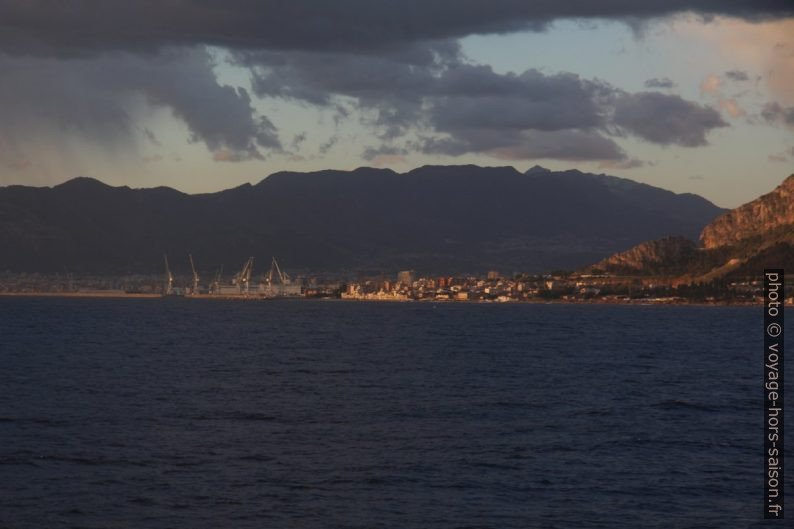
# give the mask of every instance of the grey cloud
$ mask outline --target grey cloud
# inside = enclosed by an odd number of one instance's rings
[[[662,78],[653,78],[645,81],[644,86],[647,88],[672,89],[677,85],[673,81],[666,77]]]
[[[453,137],[437,138],[425,138],[421,144],[421,150],[428,154],[440,154],[456,156],[470,152],[482,152],[505,159],[529,159],[548,158],[572,161],[599,160],[624,160],[628,157],[619,146],[612,140],[592,131],[572,130],[544,131],[535,130],[515,131],[504,131],[492,129],[471,129],[456,131]]]
[[[338,136],[332,136],[325,142],[320,145],[318,149],[319,153],[324,155],[334,147],[338,141]]]
[[[488,67],[454,64],[440,76],[423,110],[429,128],[444,135],[440,138],[426,139],[420,147],[424,152],[458,155],[470,152],[484,153],[501,158],[520,159],[551,158],[565,160],[618,160],[627,157],[614,141],[595,131],[607,125],[608,108],[606,104],[615,94],[615,89],[603,83],[584,80],[573,74],[546,75],[532,69],[520,74],[497,75]]]
[[[0,114],[23,127],[65,126],[103,143],[129,135],[131,98],[143,96],[151,105],[166,107],[189,128],[192,141],[203,142],[219,161],[260,158],[265,150],[282,150],[274,124],[254,111],[250,95],[244,89],[221,85],[214,76],[212,58],[200,44],[227,47],[237,63],[252,70],[252,89],[257,96],[282,98],[336,110],[334,120],[346,119],[351,109],[386,144],[406,135],[436,136],[433,141],[414,144],[416,149],[437,148],[455,152],[488,152],[521,156],[543,152],[574,159],[616,160],[626,156],[608,136],[621,128],[648,141],[665,144],[702,145],[709,130],[726,124],[712,119],[711,110],[679,98],[668,100],[625,94],[608,84],[567,73],[548,75],[532,69],[519,74],[496,74],[490,67],[473,65],[462,56],[457,39],[465,35],[541,29],[557,18],[644,20],[688,9],[705,16],[720,13],[752,18],[793,13],[789,2],[695,0],[646,3],[623,0],[560,2],[556,1],[480,0],[348,0],[344,2],[313,1],[191,0],[121,2],[112,0],[82,0],[79,5],[51,0],[0,1]],[[566,154],[552,148],[550,137],[573,149]]]
[[[626,160],[626,155],[620,147],[612,140],[592,131],[571,130],[549,131],[542,131],[530,130],[521,132],[521,144],[494,149],[494,154],[510,159],[526,159],[549,158],[573,161],[598,160]]]
[[[438,97],[429,112],[434,125],[441,130],[477,127],[494,128],[551,130],[596,127],[604,124],[603,110],[598,103],[600,98],[611,94],[612,88],[602,84],[584,80],[573,74],[544,75],[536,70],[528,70],[519,75],[510,74],[500,75],[493,72],[489,66],[458,65],[452,67],[441,75],[432,93]]]
[[[303,143],[304,143],[307,138],[307,132],[301,132],[303,133],[296,134],[293,138],[291,144],[291,148],[294,150],[298,150]]]
[[[434,74],[451,62],[457,61],[460,53],[459,45],[453,42],[441,41],[412,46],[409,50],[403,50],[377,55],[350,53],[334,53],[251,51],[235,52],[232,57],[239,64],[253,69],[252,87],[258,95],[296,99],[315,104],[328,104],[332,93],[344,94],[364,100],[377,99],[390,94],[402,97],[424,92],[429,84],[434,82]]]
[[[648,141],[664,145],[675,144],[688,147],[707,145],[706,134],[715,128],[729,126],[722,119],[718,111],[712,108],[685,100],[678,96],[652,92],[642,92],[634,94],[625,94],[616,101],[614,117],[614,124],[631,133]]]
[[[354,99],[358,108],[366,110],[367,124],[379,130],[378,135],[385,139],[399,136],[420,119],[423,98],[436,90],[438,75],[452,63],[460,62],[460,49],[458,43],[443,41],[412,46],[408,49],[377,55],[345,53],[276,52],[266,51],[233,53],[235,62],[252,70],[252,89],[259,97],[277,97],[317,105],[332,107],[337,111],[336,118],[342,119],[348,115],[348,110],[335,98],[342,96]]]
[[[520,30],[543,30],[550,21],[562,18],[587,19],[613,18],[633,23],[684,11],[692,11],[706,18],[719,14],[738,16],[753,20],[794,14],[794,8],[789,0],[671,0],[664,2],[637,2],[633,0],[572,1],[470,0],[347,0],[341,3],[322,0],[173,0],[164,2],[160,0],[82,0],[78,3],[55,0],[0,0],[0,49],[10,53],[48,55],[84,54],[113,49],[149,52],[163,46],[205,44],[242,49],[367,51],[385,49],[423,40],[454,39],[473,34],[502,33]]]
[[[781,123],[790,127],[794,127],[794,107],[783,107],[777,102],[766,103],[763,108],[761,115],[768,123]]]
[[[152,131],[147,128],[144,128],[143,132],[145,136],[151,144],[157,147],[162,147],[162,144],[157,137]]]
[[[725,72],[725,77],[733,81],[745,81],[749,80],[749,76],[746,72],[739,70],[731,70]]]
[[[95,57],[64,60],[23,58],[0,55],[0,117],[6,130],[14,130],[15,143],[19,146],[29,139],[44,136],[56,141],[64,134],[76,134],[89,140],[107,146],[128,141],[132,133],[132,112],[141,96],[153,106],[169,108],[175,116],[188,126],[191,141],[203,142],[212,151],[222,150],[235,153],[234,159],[260,158],[259,148],[280,149],[280,144],[273,125],[264,117],[256,116],[248,94],[244,90],[218,84],[212,69],[212,57],[202,47],[189,50],[170,50],[148,57],[119,53],[110,53]],[[155,145],[158,140],[149,131],[143,133]]]
[[[656,165],[652,162],[645,161],[635,158],[624,158],[626,159],[614,160],[610,160],[602,161],[599,165],[600,168],[605,169],[622,169],[624,170]]]
[[[600,125],[603,121],[598,109],[591,99],[584,98],[580,99],[560,97],[551,97],[547,100],[521,96],[503,97],[487,95],[489,96],[459,96],[442,98],[433,105],[430,113],[433,124],[441,130],[477,127],[515,129],[520,130],[529,128],[548,131],[580,127],[591,127]]]
[[[410,63],[411,56],[385,54],[374,56],[349,54],[275,53],[242,53],[234,56],[239,63],[252,68],[254,91],[262,97],[280,97],[317,105],[334,106],[336,97],[354,98],[357,107],[365,111],[365,116],[372,116],[368,124],[381,129],[380,137],[390,140],[402,135],[415,126],[452,134],[457,130],[470,129],[554,130],[599,127],[605,124],[603,101],[612,97],[614,89],[604,83],[585,80],[574,74],[562,73],[549,76],[533,69],[519,74],[497,74],[489,66],[468,64],[455,43],[435,42],[427,44],[432,60],[417,54],[418,63]]]
[[[424,137],[414,147],[424,152],[457,155],[473,152],[524,158],[534,155],[570,160],[628,160],[624,152],[605,135],[628,132],[654,143],[690,146],[705,145],[708,131],[726,125],[715,110],[674,96],[651,92],[628,94],[602,81],[584,79],[571,73],[547,74],[531,69],[519,74],[494,72],[490,66],[470,64],[454,43],[437,42],[428,44],[432,61],[421,54],[393,56],[389,54],[374,56],[345,53],[239,53],[235,60],[253,70],[253,86],[258,95],[284,98],[327,107],[338,105],[337,99],[352,100],[387,144],[413,131]],[[556,136],[542,133],[565,132]],[[432,51],[437,45],[443,52]]]
[[[372,161],[381,156],[403,156],[409,154],[409,150],[403,147],[398,147],[391,145],[380,145],[382,146],[374,147],[370,146],[365,148],[361,156],[363,160]]]

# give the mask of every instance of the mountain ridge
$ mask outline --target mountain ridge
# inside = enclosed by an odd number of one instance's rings
[[[25,271],[95,271],[99,272],[154,271],[161,267],[162,254],[177,255],[192,253],[201,267],[236,266],[250,255],[267,262],[273,254],[292,270],[351,271],[415,269],[435,273],[481,272],[486,270],[533,271],[581,266],[646,239],[664,236],[668,231],[695,238],[703,226],[724,211],[698,195],[680,194],[625,179],[574,171],[529,170],[523,174],[513,167],[445,166],[427,165],[400,174],[390,169],[363,167],[350,171],[324,170],[305,173],[276,172],[258,182],[216,192],[191,195],[169,188],[145,188],[113,187],[91,178],[77,178],[53,187],[38,188],[21,186],[0,188],[0,245],[7,250],[0,255],[0,270]]]

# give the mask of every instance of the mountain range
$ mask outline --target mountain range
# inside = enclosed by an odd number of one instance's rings
[[[162,255],[168,253],[174,268],[187,267],[187,254],[191,252],[201,270],[236,269],[250,255],[259,263],[269,263],[272,254],[290,271],[392,272],[406,268],[428,273],[480,273],[487,270],[532,272],[581,267],[646,240],[675,234],[694,239],[707,224],[726,211],[695,194],[679,194],[619,177],[570,170],[556,172],[537,166],[523,173],[511,167],[425,166],[404,173],[365,167],[351,171],[277,172],[255,185],[248,184],[215,193],[190,195],[165,187],[142,189],[109,186],[91,178],[79,177],[53,187],[8,186],[0,189],[0,270],[41,272],[150,273],[162,270]]]

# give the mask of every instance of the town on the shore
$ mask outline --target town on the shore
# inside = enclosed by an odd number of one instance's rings
[[[521,274],[506,276],[494,270],[482,275],[427,276],[406,269],[394,275],[376,274],[342,277],[334,275],[306,275],[289,280],[286,287],[263,277],[262,281],[224,285],[213,283],[203,286],[187,277],[166,282],[158,275],[129,275],[119,276],[23,273],[0,272],[0,295],[54,295],[92,297],[136,296],[159,297],[164,295],[224,299],[321,298],[382,301],[525,302],[656,303],[660,304],[691,303],[747,304],[763,302],[763,278],[720,279],[704,283],[691,283],[667,277],[633,276],[561,271],[535,275]],[[794,304],[794,282],[787,278],[785,290],[786,305]]]

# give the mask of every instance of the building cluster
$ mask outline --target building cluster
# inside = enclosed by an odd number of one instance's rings
[[[241,286],[237,284],[218,287],[216,283],[207,294],[231,297],[279,297],[340,298],[350,300],[408,301],[413,300],[501,302],[535,301],[638,302],[671,303],[694,301],[754,303],[763,301],[763,283],[761,278],[753,280],[718,280],[703,284],[677,283],[670,278],[662,278],[572,273],[563,272],[540,275],[517,275],[509,278],[493,270],[482,276],[419,276],[411,269],[392,276],[381,275],[356,278],[318,275],[297,277],[293,279]],[[75,276],[71,274],[31,274],[0,272],[0,293],[29,293],[140,294],[151,295],[187,292],[192,288],[190,278],[175,279],[169,275],[166,283],[161,275]],[[787,277],[785,294],[786,304],[794,304],[794,278]],[[262,292],[263,285],[271,289],[278,287],[278,291]]]
[[[502,302],[549,298],[572,299],[576,297],[596,296],[601,290],[586,282],[579,281],[575,278],[556,275],[504,277],[496,271],[489,271],[485,277],[465,276],[417,277],[414,271],[400,271],[394,281],[377,278],[365,279],[348,283],[340,296],[344,299],[394,300],[493,301]]]
[[[492,302],[537,301],[550,300],[575,301],[625,302],[635,300],[644,302],[673,303],[691,300],[700,301],[729,301],[746,302],[761,301],[763,294],[763,282],[759,280],[735,281],[717,281],[706,284],[676,284],[668,278],[648,278],[644,277],[566,273],[504,277],[496,271],[489,272],[485,277],[467,276],[417,277],[414,271],[401,271],[393,281],[381,278],[363,279],[346,284],[340,295],[342,299],[374,300],[488,301]],[[794,287],[789,280],[786,292],[788,302],[793,303]]]

